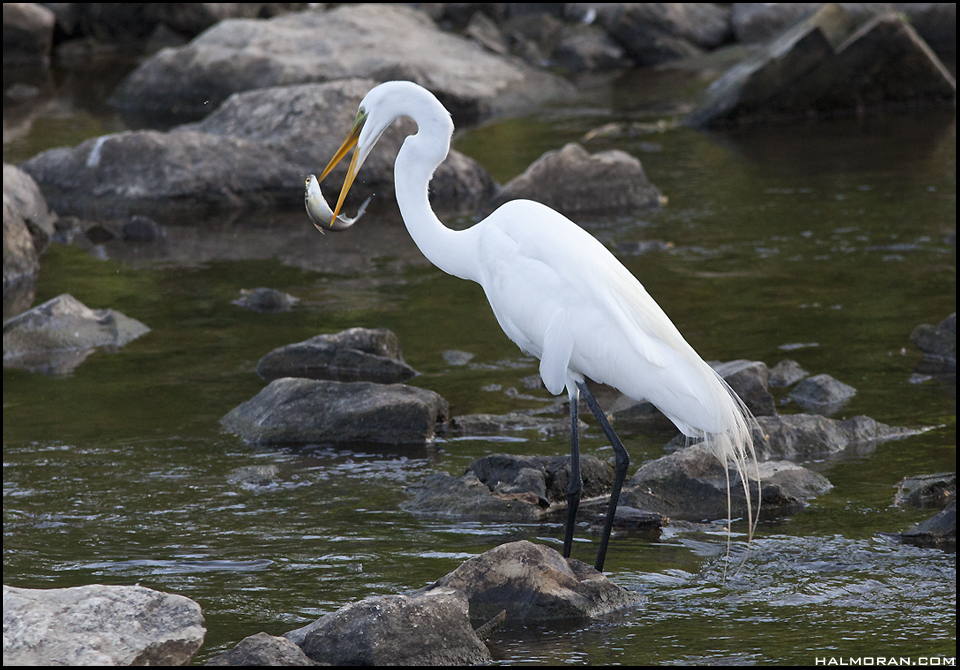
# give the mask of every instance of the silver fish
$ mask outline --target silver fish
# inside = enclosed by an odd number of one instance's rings
[[[348,218],[341,214],[334,219],[334,213],[327,203],[320,189],[319,183],[315,175],[311,174],[305,181],[305,205],[308,216],[317,229],[322,233],[328,230],[339,232],[345,230],[351,226],[363,215],[370,201],[370,197],[361,205],[355,217]]]

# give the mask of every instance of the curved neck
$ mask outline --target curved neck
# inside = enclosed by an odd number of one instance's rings
[[[440,221],[431,208],[428,195],[428,185],[436,168],[446,157],[449,151],[452,126],[446,111],[437,103],[439,114],[421,113],[412,117],[418,127],[418,132],[406,138],[398,154],[395,165],[395,184],[397,201],[405,224],[415,243],[428,260],[446,273],[462,278],[479,281],[475,235],[469,231],[455,231],[448,228]]]

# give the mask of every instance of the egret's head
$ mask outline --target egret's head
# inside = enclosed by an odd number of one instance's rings
[[[443,111],[443,116],[449,127],[446,131],[447,139],[452,132],[453,127],[448,114],[432,94],[425,89],[411,82],[399,81],[382,83],[370,90],[361,102],[354,124],[345,140],[322,173],[318,181],[322,181],[351,149],[356,147],[334,212],[334,218],[338,215],[346,196],[360,168],[383,133],[393,121],[402,116],[418,117],[418,110],[423,108],[425,104],[433,104]]]

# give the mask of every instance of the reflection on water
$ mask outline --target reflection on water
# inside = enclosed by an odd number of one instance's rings
[[[278,635],[367,595],[405,592],[430,584],[470,556],[521,537],[560,547],[561,526],[418,519],[402,511],[406,487],[439,470],[459,476],[471,461],[489,453],[565,454],[567,440],[530,431],[505,438],[448,439],[412,451],[324,445],[299,450],[253,449],[221,431],[218,418],[264,388],[254,369],[260,357],[279,346],[355,326],[392,328],[398,335],[407,362],[423,373],[410,382],[445,396],[454,415],[542,408],[547,394],[525,383],[538,367],[503,336],[478,286],[443,275],[422,259],[389,203],[382,203],[346,234],[321,236],[301,212],[264,213],[169,227],[167,237],[150,246],[115,241],[87,248],[53,246],[43,258],[35,304],[67,291],[92,308],[112,307],[147,324],[152,332],[114,353],[94,352],[68,377],[52,378],[4,369],[4,583],[26,587],[63,587],[97,582],[146,585],[200,601],[209,628],[201,662],[259,630]],[[492,641],[494,656],[505,663],[812,663],[818,657],[955,655],[955,556],[891,543],[879,533],[901,531],[930,516],[930,511],[892,508],[895,485],[903,476],[955,470],[955,390],[932,379],[910,383],[920,356],[907,339],[916,324],[940,322],[956,305],[956,173],[954,116],[930,113],[706,135],[680,126],[655,136],[660,152],[643,151],[643,139],[588,142],[589,151],[618,147],[641,157],[649,177],[671,199],[663,210],[579,221],[619,255],[706,360],[795,360],[811,374],[827,373],[859,391],[838,419],[862,413],[887,424],[938,429],[810,466],[828,477],[835,488],[795,515],[765,523],[739,571],[724,578],[725,533],[668,531],[658,542],[623,534],[612,540],[606,566],[613,580],[648,597],[645,606],[594,622],[506,629]],[[457,146],[506,181],[541,154],[612,120],[635,119],[623,90],[597,97],[613,103],[614,115],[592,104],[460,132]],[[269,286],[301,299],[289,312],[265,315],[233,306],[241,288]],[[663,437],[623,434],[635,467],[662,454]],[[18,122],[19,147],[36,148],[43,114]],[[586,453],[612,457],[600,431],[592,424],[581,441]],[[275,466],[262,486],[233,475],[247,466]],[[595,537],[580,533],[573,549],[579,559],[595,555]],[[778,389],[779,410],[798,411]],[[117,120],[104,114],[101,121],[112,133]],[[745,554],[735,536],[734,561]]]

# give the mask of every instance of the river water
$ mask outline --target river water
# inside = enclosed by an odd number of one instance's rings
[[[660,538],[616,536],[605,567],[612,580],[647,597],[643,607],[595,621],[504,629],[490,640],[494,657],[503,664],[584,663],[600,664],[793,663],[956,656],[956,554],[896,544],[883,534],[903,531],[936,511],[893,507],[894,488],[901,477],[956,470],[955,385],[914,374],[921,353],[907,339],[915,325],[943,320],[956,299],[956,138],[955,113],[935,110],[723,133],[703,133],[672,123],[701,82],[693,74],[647,71],[587,90],[576,104],[460,130],[454,143],[505,183],[547,150],[580,140],[591,152],[616,147],[637,155],[670,202],[660,211],[578,220],[619,255],[706,360],[796,360],[811,374],[827,373],[859,390],[835,419],[864,414],[886,424],[931,429],[916,436],[806,465],[825,475],[835,487],[796,514],[763,523],[739,573],[724,579],[725,533],[667,531]],[[264,388],[253,367],[272,348],[353,326],[388,327],[398,334],[407,361],[423,374],[409,382],[444,395],[454,415],[543,407],[551,398],[522,382],[538,370],[500,331],[479,287],[444,275],[422,259],[390,205],[379,208],[345,234],[320,236],[294,202],[290,212],[263,212],[170,228],[161,247],[134,248],[115,241],[89,249],[53,245],[44,255],[35,305],[67,291],[92,308],[112,307],[149,325],[153,331],[116,352],[97,352],[65,378],[4,369],[4,584],[45,589],[94,583],[137,584],[188,596],[201,604],[209,633],[195,661],[201,663],[260,630],[278,635],[365,596],[409,592],[436,580],[468,558],[507,541],[525,538],[560,548],[561,526],[419,519],[403,511],[404,488],[439,470],[459,476],[473,459],[495,452],[554,455],[568,453],[567,440],[523,432],[495,439],[441,439],[426,447],[373,449],[321,444],[301,449],[256,449],[220,429],[219,417]],[[4,161],[18,163],[45,148],[136,125],[103,105],[113,80],[102,73],[53,73],[51,105],[4,147]],[[263,315],[232,305],[241,288],[277,288],[302,299],[291,312]],[[666,122],[635,138],[584,140],[585,134],[604,123]],[[669,436],[622,434],[635,466],[660,454]],[[272,464],[280,469],[275,483],[253,488],[230,477],[238,467]],[[613,454],[593,422],[582,449],[605,459]],[[592,563],[597,538],[580,534],[573,555]],[[452,350],[474,354],[466,365],[451,364],[443,354]],[[800,411],[777,391],[781,412]],[[741,553],[746,538],[734,535],[734,551]]]

